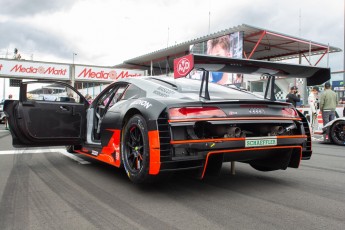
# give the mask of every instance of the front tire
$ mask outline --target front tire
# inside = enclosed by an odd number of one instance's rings
[[[333,142],[338,145],[345,145],[345,121],[340,120],[333,123],[329,134],[331,138],[332,142]]]
[[[124,127],[122,131],[123,132],[121,144],[121,156],[123,165],[130,180],[135,183],[143,183],[148,182],[151,177],[149,174],[149,152],[148,135],[148,130],[146,122],[144,118],[140,115],[135,115],[130,118],[126,125]]]

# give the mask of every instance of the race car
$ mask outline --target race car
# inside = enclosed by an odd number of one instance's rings
[[[6,101],[5,110],[9,118],[14,147],[47,146],[68,146],[68,151],[82,154],[118,167],[124,167],[130,180],[136,183],[143,183],[151,181],[163,174],[184,170],[193,170],[201,179],[207,174],[218,174],[224,162],[235,161],[247,163],[254,168],[261,171],[268,171],[291,168],[298,168],[301,160],[309,160],[312,154],[311,135],[307,119],[289,103],[275,101],[274,92],[275,76],[296,77],[305,77],[308,84],[320,84],[330,79],[330,69],[261,61],[236,59],[192,54],[174,60],[174,77],[152,76],[122,79],[111,84],[100,93],[91,104],[74,88],[64,82],[54,82],[54,86],[60,90],[54,93],[62,98],[64,92],[70,96],[72,91],[75,97],[70,101],[45,100],[38,95],[32,95],[41,84],[53,84],[47,81],[22,82],[20,88],[20,100]],[[240,73],[261,74],[268,76],[266,91],[263,98],[249,92],[208,82],[212,71]],[[202,80],[186,79],[192,69],[202,72]]]
[[[345,146],[345,117],[341,117],[331,121],[325,125],[322,129],[323,138],[325,142],[332,143]]]
[[[3,108],[4,100],[1,100],[0,103],[0,123],[5,123],[6,117],[4,111],[3,113]]]

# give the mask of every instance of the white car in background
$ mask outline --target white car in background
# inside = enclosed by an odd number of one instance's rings
[[[3,111],[3,107],[4,101],[5,100],[1,99],[0,104],[0,123],[4,123],[5,121],[5,117],[6,117]]]

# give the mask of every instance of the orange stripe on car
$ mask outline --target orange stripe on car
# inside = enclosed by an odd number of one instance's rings
[[[268,147],[250,148],[251,149],[246,148],[230,150],[221,150],[208,152],[207,154],[205,163],[201,177],[201,179],[203,178],[207,167],[209,157],[212,155],[217,154],[229,153],[234,152],[254,151],[266,150],[279,149],[290,149],[295,148],[300,149],[300,160],[301,162],[302,154],[302,147],[300,146],[278,146],[274,147]]]
[[[160,167],[160,147],[159,132],[158,130],[148,131],[149,147],[149,174],[153,175],[157,175],[159,173]]]
[[[218,142],[235,141],[243,141],[247,138],[243,137],[239,137],[241,138],[219,138],[211,139],[193,140],[174,140],[169,143],[174,144],[180,144],[197,143],[201,143]],[[293,135],[291,136],[274,136],[278,139],[283,139],[300,138],[307,138],[307,135]]]
[[[116,167],[120,167],[121,160],[120,159],[120,146],[121,134],[121,130],[113,129],[107,129],[107,131],[109,131],[113,132],[113,134],[110,139],[107,145],[103,147],[100,154],[97,158],[98,159],[103,158],[102,154],[103,155],[107,155],[111,157],[113,162],[112,164],[116,166]],[[115,160],[112,155],[114,152],[115,154]]]
[[[300,118],[282,117],[235,117],[231,118],[227,117],[228,118],[199,118],[181,119],[172,119],[167,121],[171,123],[179,122],[183,122],[198,121],[210,121],[229,120],[295,120],[299,121],[302,119]]]

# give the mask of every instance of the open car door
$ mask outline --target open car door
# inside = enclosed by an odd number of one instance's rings
[[[43,146],[76,145],[80,144],[85,141],[86,119],[86,111],[89,105],[87,101],[79,92],[69,85],[63,82],[41,81],[23,82],[20,87],[20,96],[19,100],[6,100],[4,106],[4,110],[8,118],[9,125],[13,140],[13,147]]]

